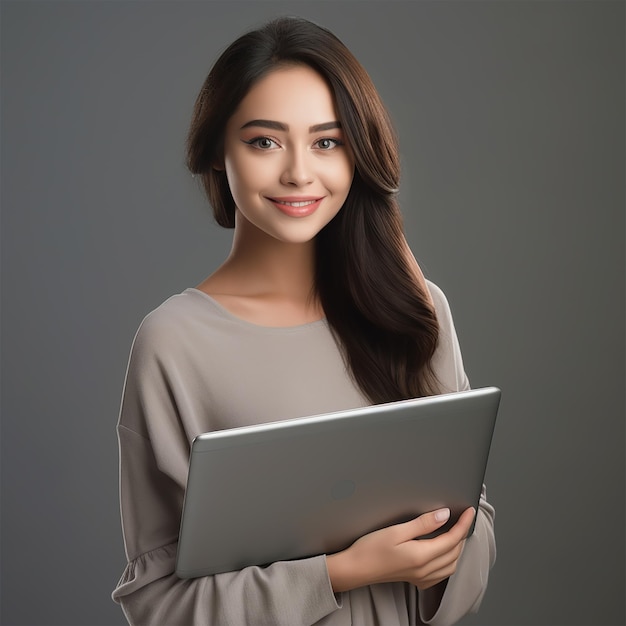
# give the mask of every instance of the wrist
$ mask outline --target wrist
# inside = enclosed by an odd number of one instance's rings
[[[348,550],[326,556],[326,561],[329,579],[334,593],[337,593],[354,589],[365,584],[364,582],[358,581],[355,572],[351,557]]]

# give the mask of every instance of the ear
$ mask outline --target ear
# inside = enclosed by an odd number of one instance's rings
[[[224,162],[222,158],[219,159],[214,161],[211,165],[212,169],[216,171],[221,172],[225,170],[225,167]]]

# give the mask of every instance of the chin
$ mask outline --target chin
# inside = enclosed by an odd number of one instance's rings
[[[303,244],[308,243],[315,239],[319,233],[327,224],[331,220],[322,220],[324,221],[313,223],[296,222],[289,224],[285,224],[270,226],[267,228],[261,228],[266,234],[275,239],[282,242],[292,244]]]
[[[289,234],[285,233],[278,233],[271,235],[276,239],[281,242],[287,244],[305,244],[309,243],[314,240],[319,232],[319,229],[314,232],[304,233],[293,233]]]

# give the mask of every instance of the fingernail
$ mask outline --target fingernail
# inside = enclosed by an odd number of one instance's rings
[[[444,509],[440,509],[435,512],[435,520],[438,522],[443,522],[448,520],[450,516],[450,509],[448,508],[442,508]]]

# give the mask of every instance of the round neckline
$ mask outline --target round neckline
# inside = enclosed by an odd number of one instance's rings
[[[258,324],[247,320],[236,315],[214,298],[205,292],[194,287],[189,287],[183,292],[195,293],[211,303],[223,316],[237,323],[251,328],[268,331],[289,331],[302,330],[327,325],[327,321],[326,317],[314,321],[301,324],[286,326],[270,326]]]

